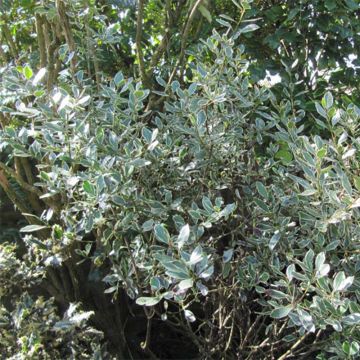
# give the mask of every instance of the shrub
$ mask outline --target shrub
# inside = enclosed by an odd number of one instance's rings
[[[216,33],[200,46],[192,66],[192,81],[185,86],[177,81],[168,84],[159,76],[159,111],[146,110],[148,92],[141,84],[118,73],[95,94],[80,69],[74,81],[66,79],[47,95],[41,81],[42,69],[36,75],[28,66],[8,69],[3,75],[2,111],[17,119],[0,132],[1,149],[13,152],[1,169],[12,177],[46,210],[27,216],[31,224],[21,230],[30,234],[25,241],[29,253],[36,257],[31,264],[44,270],[42,285],[63,309],[71,302],[83,302],[86,316],[94,311],[93,324],[104,332],[113,349],[121,357],[144,356],[175,357],[164,347],[171,338],[176,347],[184,347],[187,352],[177,353],[185,357],[207,354],[208,358],[296,358],[342,359],[358,356],[360,307],[358,298],[360,177],[359,172],[359,108],[352,104],[343,110],[327,91],[321,103],[314,103],[315,111],[304,112],[292,67],[286,67],[291,82],[282,82],[283,93],[280,97],[270,88],[250,84],[245,48],[236,44],[242,30],[230,35]],[[9,166],[18,158],[24,159],[35,169],[36,183],[28,185]],[[54,300],[34,301],[37,325]],[[36,335],[49,337],[49,329],[36,325]],[[31,202],[20,209],[26,214]],[[6,105],[6,100],[16,105],[16,109]],[[69,342],[75,329],[70,327]],[[47,319],[52,325],[60,320]],[[175,344],[178,332],[181,344]],[[316,124],[312,133],[307,128]]]

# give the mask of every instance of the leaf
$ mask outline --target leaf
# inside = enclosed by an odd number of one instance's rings
[[[271,317],[275,319],[280,319],[285,317],[289,314],[292,309],[292,307],[288,306],[284,307],[280,307],[273,310],[270,314]]]
[[[273,250],[277,244],[281,237],[281,235],[279,231],[276,231],[270,240],[269,245],[268,245],[271,251],[272,250]]]
[[[305,255],[304,259],[304,263],[306,267],[307,270],[311,272],[313,270],[313,266],[314,252],[312,249],[309,249]]]
[[[187,321],[191,322],[195,322],[196,320],[196,318],[194,314],[189,310],[184,310],[184,314]]]
[[[161,297],[140,297],[136,299],[136,304],[140,305],[141,306],[153,306],[159,303],[161,299]]]
[[[326,276],[330,271],[330,265],[328,264],[322,264],[319,268],[316,273],[316,278],[320,278]]]
[[[332,94],[328,91],[329,92],[326,92],[322,102],[324,104],[322,104],[327,110],[331,108],[333,104],[333,98]]]
[[[313,188],[309,188],[311,189],[307,189],[303,192],[299,194],[302,196],[309,196],[313,195],[317,193],[317,190]]]
[[[202,125],[203,127],[206,121],[206,114],[204,110],[201,110],[197,115],[197,126],[201,127]]]
[[[213,275],[214,271],[214,266],[212,265],[210,266],[209,266],[203,271],[199,274],[199,277],[202,278],[206,280],[208,279]]]
[[[355,341],[353,341],[350,343],[349,341],[345,341],[342,345],[342,350],[343,348],[344,353],[352,357],[358,353],[360,348],[359,344]]]
[[[352,148],[353,149],[350,149],[343,154],[342,156],[342,160],[344,160],[348,158],[353,156],[356,152],[356,149]]]
[[[88,102],[90,99],[91,98],[90,95],[87,95],[83,97],[77,101],[77,105],[83,105],[87,103],[88,103]]]
[[[83,321],[88,320],[93,314],[94,316],[94,311],[87,311],[89,312],[84,312],[76,313],[70,317],[72,318],[68,319],[72,322],[71,323],[78,325]]]
[[[142,224],[142,230],[145,232],[152,230],[154,225],[154,220],[151,219],[146,221]]]
[[[208,21],[210,24],[212,21],[212,17],[210,12],[204,5],[200,5],[198,8],[200,12]]]
[[[268,195],[267,191],[265,187],[261,182],[257,181],[256,183],[256,187],[259,194],[263,197],[267,199],[268,199]]]
[[[91,196],[95,196],[96,194],[96,190],[95,186],[90,183],[90,182],[86,180],[86,181],[83,182],[83,189],[87,194]]]
[[[204,196],[202,199],[202,204],[205,210],[210,214],[211,214],[215,211],[214,210],[211,200],[208,197]]]
[[[129,162],[129,165],[131,165],[139,168],[147,166],[151,164],[151,161],[150,161],[142,158],[138,158],[138,159],[133,160]]]
[[[28,225],[20,229],[20,232],[28,233],[42,230],[48,228],[48,226],[42,225]]]
[[[288,151],[283,149],[284,150],[279,150],[275,155],[275,159],[281,160],[284,164],[290,164],[293,159],[293,158],[292,154]]]
[[[188,278],[190,279],[185,279],[179,282],[181,283],[178,284],[179,290],[185,290],[191,288],[193,285],[193,279],[192,279]]]
[[[333,241],[327,245],[325,249],[326,251],[330,251],[334,250],[340,245],[340,241],[339,240],[335,240]]]
[[[336,8],[337,7],[337,3],[336,0],[325,0],[325,7],[328,8],[326,9],[330,11]]]
[[[242,34],[255,31],[256,30],[260,28],[257,24],[250,24],[248,25],[247,25],[239,30],[239,33]]]
[[[203,257],[203,253],[202,248],[199,244],[193,251],[191,254],[189,262],[190,265],[194,265],[201,261]]]
[[[185,224],[181,229],[177,239],[178,248],[181,249],[184,244],[188,241],[190,234],[190,228],[188,224]]]
[[[190,276],[188,269],[186,265],[183,261],[177,260],[173,260],[171,257],[164,255],[161,255],[161,254],[156,257],[165,268],[166,270],[166,274],[176,279],[182,280],[184,279],[188,279]]]
[[[32,82],[33,86],[36,86],[41,80],[45,75],[47,70],[45,69],[47,68],[41,68],[35,76]]]
[[[359,208],[360,206],[360,198],[356,199],[349,207],[351,209],[355,208]]]
[[[32,70],[29,66],[25,66],[23,69],[23,74],[26,78],[27,79],[29,80],[33,75],[33,71]]]
[[[344,272],[342,270],[335,275],[333,282],[333,290],[336,291],[343,291],[347,289],[347,288],[351,286],[354,279],[354,277],[346,277]]]
[[[291,282],[293,278],[293,274],[295,271],[295,266],[296,265],[292,264],[288,266],[286,270],[286,275],[289,281]]]
[[[233,255],[234,249],[230,248],[232,249],[229,249],[225,251],[224,250],[223,257],[223,263],[227,263],[231,260]]]
[[[114,82],[116,86],[119,86],[122,82],[124,78],[124,77],[121,71],[120,71],[115,75],[114,80]]]
[[[270,295],[272,298],[280,300],[281,299],[287,298],[287,294],[284,293],[280,291],[272,289],[271,289],[267,291],[268,295]]]
[[[316,256],[315,262],[315,266],[316,270],[319,270],[322,265],[324,264],[326,256],[325,258],[325,252],[322,252],[320,253]]]
[[[196,284],[197,287],[200,291],[203,296],[207,296],[209,291],[209,290],[206,286],[201,283],[201,281],[198,281]]]
[[[338,145],[340,145],[346,141],[348,137],[348,134],[345,130],[339,138],[338,141]]]
[[[342,319],[343,322],[348,325],[352,325],[359,324],[360,322],[360,313],[352,313],[352,314],[345,316]]]
[[[170,240],[170,236],[166,228],[161,224],[157,224],[156,226],[155,224],[154,230],[155,236],[157,240],[164,243],[169,244]]]
[[[323,107],[318,103],[315,103],[316,111],[317,109],[318,115],[319,113],[322,117],[327,118],[327,114]]]

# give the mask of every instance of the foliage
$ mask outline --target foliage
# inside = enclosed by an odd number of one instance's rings
[[[35,287],[41,286],[40,280],[44,270],[44,266],[39,266],[40,262],[35,255],[29,254],[20,261],[17,257],[13,246],[5,245],[0,248],[0,276],[2,285],[0,296],[2,304],[0,311],[0,344],[3,356],[9,359],[28,359],[37,358],[48,359],[69,357],[79,353],[85,358],[93,358],[102,353],[106,356],[106,351],[101,346],[102,333],[85,325],[84,321],[91,316],[93,312],[82,312],[77,309],[77,304],[70,304],[62,320],[57,314],[57,310],[53,299],[45,299],[34,292]]]
[[[206,358],[283,359],[290,358],[347,359],[359,356],[359,217],[360,213],[359,134],[360,109],[354,103],[342,102],[341,91],[325,76],[330,92],[320,86],[311,96],[304,91],[304,66],[314,67],[318,74],[331,65],[310,65],[299,47],[285,62],[281,50],[272,57],[277,60],[282,82],[275,86],[254,83],[254,66],[270,69],[260,56],[255,56],[251,42],[266,29],[245,18],[259,14],[261,4],[231,2],[240,12],[236,21],[224,15],[217,19],[221,29],[214,29],[207,39],[188,47],[191,23],[195,15],[213,22],[209,4],[179,2],[179,26],[184,11],[187,15],[178,43],[147,43],[149,32],[146,22],[153,20],[154,36],[163,31],[164,21],[152,15],[163,9],[158,1],[138,2],[136,28],[127,28],[128,43],[135,42],[137,51],[123,50],[138,63],[136,80],[127,67],[116,73],[101,65],[101,55],[122,50],[116,23],[108,23],[116,14],[116,7],[104,4],[104,14],[97,19],[99,8],[91,3],[81,12],[79,1],[71,2],[64,14],[61,1],[37,7],[36,26],[54,28],[53,41],[62,57],[57,61],[39,47],[27,63],[8,64],[2,69],[0,150],[6,155],[6,162],[0,162],[0,186],[29,222],[23,228],[25,253],[16,254],[13,245],[1,245],[0,276],[4,279],[1,316],[4,320],[1,344],[11,356],[18,352],[15,338],[20,340],[24,355],[57,358],[81,353],[106,357],[105,347],[117,358],[194,358],[206,353]],[[320,2],[304,5],[304,13],[316,17]],[[297,14],[286,1],[280,10],[292,12],[291,26],[297,27]],[[164,23],[169,22],[176,5],[168,1]],[[80,19],[71,27],[67,16],[77,11]],[[56,16],[63,19],[63,32],[56,32]],[[275,6],[264,13],[277,19],[276,10]],[[86,45],[82,43],[82,28],[88,29]],[[326,51],[326,43],[308,52]],[[24,13],[32,14],[34,8],[24,4]],[[27,18],[24,27],[33,26],[34,18]],[[352,18],[355,7],[344,14]],[[130,5],[125,17],[136,10]],[[345,86],[351,87],[351,81],[344,77]],[[24,54],[30,51],[22,44]],[[32,64],[41,64],[37,71]]]

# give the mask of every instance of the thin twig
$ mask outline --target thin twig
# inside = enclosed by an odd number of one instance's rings
[[[304,341],[308,334],[304,334],[297,342],[295,342],[293,346],[282,355],[278,358],[278,360],[282,360],[286,359],[289,355],[291,355],[293,351],[294,350]]]

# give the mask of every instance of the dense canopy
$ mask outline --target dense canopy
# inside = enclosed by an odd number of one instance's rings
[[[273,1],[227,0],[0,0],[0,350],[8,359],[146,359],[349,359],[360,356],[360,226],[360,112],[359,71],[360,5],[352,0]]]

